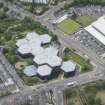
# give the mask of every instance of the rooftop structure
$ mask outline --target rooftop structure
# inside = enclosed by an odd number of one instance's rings
[[[92,24],[85,28],[85,30],[86,30],[97,39],[103,44],[105,45],[105,16],[101,16],[103,17],[100,17],[97,21],[92,23]]]
[[[24,70],[24,74],[26,74],[28,76],[33,76],[37,74],[37,68],[33,65],[29,65],[31,66],[27,66]]]
[[[57,56],[58,52],[58,49],[57,49],[53,47],[48,47],[50,48],[46,48],[43,53],[42,52],[39,56],[38,54],[34,59],[34,62],[38,64],[38,65],[47,64],[51,66],[52,67],[56,67],[61,65],[62,61],[62,59],[61,58]]]
[[[52,52],[52,55],[56,55],[57,57],[58,52],[59,52],[57,48],[51,46],[47,48],[46,47],[45,52],[46,54],[51,55]]]
[[[66,14],[61,17],[52,21],[53,24],[58,24],[62,22],[63,21],[68,18],[68,14]]]
[[[6,86],[13,85],[14,83],[12,79],[13,78],[8,78],[6,82],[3,84]]]
[[[44,49],[42,47],[38,46],[33,46],[32,49],[32,54],[35,56],[40,54],[44,52]]]
[[[28,43],[28,42],[25,38],[23,39],[19,39],[16,44],[19,48],[20,46]]]
[[[40,41],[41,39],[42,44],[46,44],[51,42],[51,37],[47,34],[42,35],[40,37]]]
[[[31,49],[29,45],[27,44],[26,44],[22,45],[22,46],[18,48],[18,52],[19,52],[24,55],[24,54],[28,54],[31,53]]]
[[[35,56],[41,53],[43,53],[44,50],[42,46],[40,45],[43,44],[50,43],[51,41],[51,37],[50,36],[46,34],[42,35],[38,35],[37,33],[33,32],[32,33],[28,33],[26,37],[27,38],[21,39],[19,39],[16,44],[19,48],[18,47],[18,52],[24,55],[25,54],[29,54],[30,53]]]
[[[52,68],[46,65],[41,65],[43,66],[39,66],[38,69],[38,74],[41,76],[46,77],[44,76],[49,76],[51,74],[52,70]]]
[[[36,3],[41,3],[46,4],[51,0],[21,0],[19,1],[23,2],[34,3],[32,2]]]
[[[75,71],[76,65],[76,64],[70,61],[67,61],[63,62],[63,63],[61,67],[62,70],[67,73]]]
[[[35,32],[31,32],[27,34],[26,38],[27,40],[38,39],[39,38],[39,34],[38,34]]]
[[[51,38],[50,36],[46,34],[42,35],[39,36],[37,33],[33,32],[32,33],[28,33],[26,37],[23,39],[19,39],[16,44],[18,47],[18,51],[22,54],[27,54],[31,53],[34,57],[34,59],[33,59],[36,64],[38,65],[38,70],[34,65],[28,66],[24,69],[24,74],[26,74],[28,76],[33,76],[37,74],[39,74],[39,75],[44,77],[50,75],[52,71],[52,68],[55,67],[61,66],[62,60],[58,55],[58,51],[59,53],[58,49],[52,46],[51,46],[47,48],[43,48],[42,44],[46,44],[51,42]]]

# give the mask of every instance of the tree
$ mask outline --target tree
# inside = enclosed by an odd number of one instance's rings
[[[3,3],[0,3],[0,8],[1,8],[5,5]]]
[[[0,12],[0,19],[4,19],[8,17],[7,16],[4,12]]]
[[[97,98],[95,101],[95,105],[102,105],[102,102],[100,98]]]
[[[10,9],[7,7],[5,7],[3,8],[4,12],[6,12]]]
[[[69,48],[65,48],[64,53],[66,54],[70,52],[70,49]]]
[[[82,71],[86,72],[84,71],[89,71],[91,69],[89,65],[87,64],[85,64],[82,68],[81,67]]]

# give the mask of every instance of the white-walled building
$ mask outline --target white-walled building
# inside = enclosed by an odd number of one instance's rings
[[[38,3],[39,5],[39,3],[43,4],[47,4],[50,3],[48,2],[52,0],[20,0],[22,2],[32,3],[35,2],[33,3]]]
[[[85,30],[91,34],[93,36],[103,44],[105,45],[105,15],[101,17],[96,21],[92,23],[92,24],[85,28]]]
[[[43,45],[44,44],[50,43],[52,38],[47,34],[42,35],[40,37],[40,39]]]

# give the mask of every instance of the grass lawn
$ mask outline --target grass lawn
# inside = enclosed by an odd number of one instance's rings
[[[97,98],[100,98],[104,104],[105,102],[105,90],[103,91],[101,91],[97,92]]]
[[[70,19],[65,19],[65,20],[58,24],[57,27],[62,31],[67,34],[71,34],[75,32],[75,31],[81,27],[79,24],[74,21]]]
[[[90,16],[84,15],[86,16],[78,16],[76,19],[81,25],[85,27],[86,26],[90,25],[91,23],[97,19],[97,17],[95,16]]]
[[[70,60],[72,60],[81,66],[81,72],[85,72],[90,71],[92,70],[92,66],[89,61],[83,58],[79,55],[77,54],[72,50],[67,48],[64,52],[64,59],[65,61]],[[68,50],[68,51],[67,52],[67,50]]]
[[[31,86],[35,84],[37,84],[45,82],[45,81],[40,79],[40,78],[36,76],[30,77],[26,76],[23,72],[23,70],[17,70],[17,73],[24,82],[26,85]]]
[[[104,105],[105,103],[105,81],[100,81],[102,80],[94,82],[79,86],[71,88],[69,88],[65,89],[64,93],[65,101],[65,105]]]

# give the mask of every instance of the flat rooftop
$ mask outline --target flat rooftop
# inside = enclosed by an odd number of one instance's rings
[[[43,53],[44,49],[41,45],[42,44],[50,43],[52,38],[47,34],[41,35],[40,35],[35,32],[30,32],[32,33],[28,33],[26,37],[23,39],[21,39],[17,40],[16,44],[18,48],[18,52],[24,55],[25,54],[29,54],[29,53],[33,55],[34,56],[39,55],[37,54]]]
[[[47,65],[43,65],[38,67],[38,72],[37,73],[41,76],[47,76],[51,75],[52,69],[52,68]]]
[[[50,48],[46,48],[43,53],[42,53],[38,55],[34,58],[34,62],[38,64],[38,65],[47,64],[52,67],[60,66],[62,62],[62,59],[56,55],[58,54],[58,49],[57,49],[53,47],[48,47]]]
[[[103,44],[105,45],[105,15],[101,17],[96,21],[92,23],[92,24],[85,28],[85,30],[91,34],[93,36]]]
[[[48,0],[34,0],[35,3],[42,3],[46,4],[50,1]],[[32,3],[34,1],[32,0],[19,0],[22,2],[27,2]]]
[[[70,61],[67,61],[63,62],[63,63],[61,67],[62,70],[67,73],[75,71],[76,68],[76,64],[74,62]]]
[[[26,74],[28,76],[32,76],[37,75],[37,68],[33,65],[29,65],[31,66],[26,66],[26,68],[24,70],[24,74]]]

